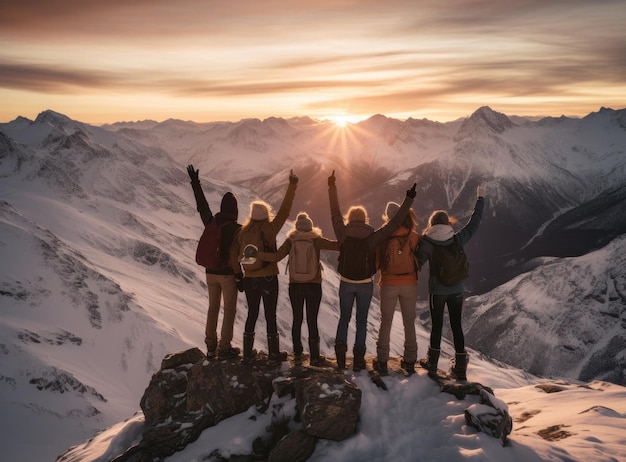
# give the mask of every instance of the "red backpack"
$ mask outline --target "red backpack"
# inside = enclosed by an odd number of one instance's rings
[[[214,221],[206,226],[199,240],[196,255],[196,263],[210,270],[222,270],[229,267],[229,258],[227,252],[222,255],[221,248],[222,229],[227,223],[218,226]]]

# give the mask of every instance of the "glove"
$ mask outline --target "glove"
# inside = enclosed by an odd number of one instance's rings
[[[412,199],[414,199],[416,196],[416,184],[415,182],[411,188],[412,189],[407,190],[406,195],[408,197]]]
[[[291,168],[289,178],[289,182],[292,184],[297,184],[298,182],[298,177],[294,174],[292,169]]]
[[[336,183],[335,170],[333,170],[331,176],[328,177],[328,186],[334,186]]]
[[[193,165],[189,164],[187,168],[187,171],[192,183],[198,183],[199,185],[199,170],[195,169],[194,169]]]
[[[235,275],[235,279],[237,290],[240,292],[244,292],[244,277],[243,273],[239,273]]]
[[[482,184],[477,187],[477,196],[480,197],[485,197],[487,190],[487,185],[484,181]]]

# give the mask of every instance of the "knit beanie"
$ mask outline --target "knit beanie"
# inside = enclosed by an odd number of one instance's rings
[[[269,219],[269,211],[267,206],[265,203],[256,201],[258,202],[252,202],[250,206],[250,218],[253,220],[265,220]]]
[[[400,205],[398,203],[394,202],[388,202],[386,206],[383,218],[386,221],[390,220],[398,211],[400,209]]]
[[[307,213],[303,212],[298,215],[296,221],[295,226],[298,231],[305,232],[310,232],[313,228],[313,224]]]
[[[238,214],[238,204],[236,196],[232,192],[228,192],[224,194],[224,195],[221,201],[220,210],[223,213],[232,216],[237,220]]]

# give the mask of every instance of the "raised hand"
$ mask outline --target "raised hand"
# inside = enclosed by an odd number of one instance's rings
[[[199,170],[195,169],[194,168],[192,164],[191,164],[187,166],[187,171],[192,183],[199,183]]]
[[[416,196],[416,184],[415,182],[411,188],[412,189],[407,190],[406,195],[408,197],[414,199]]]
[[[333,170],[331,176],[328,177],[328,186],[334,186],[336,183],[335,170]]]
[[[298,177],[293,173],[293,169],[291,169],[290,172],[289,178],[289,182],[293,184],[297,184],[298,182]]]
[[[477,196],[480,197],[485,197],[487,190],[487,184],[486,182],[482,182],[477,188]]]

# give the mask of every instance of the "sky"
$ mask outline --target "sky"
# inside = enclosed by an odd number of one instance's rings
[[[283,0],[222,2],[199,0],[115,0],[104,2],[77,0],[8,0],[0,4],[0,123],[22,116],[32,119],[42,110],[51,109],[80,121],[95,124],[152,119],[160,121],[170,118],[203,122],[252,118],[305,116],[356,121],[377,114],[403,119],[410,117],[446,121],[468,116],[484,104],[507,114],[530,116],[583,116],[602,107],[626,108],[626,37],[626,9],[622,0],[491,1],[487,0],[417,1],[327,0],[296,2]]]

